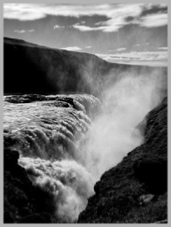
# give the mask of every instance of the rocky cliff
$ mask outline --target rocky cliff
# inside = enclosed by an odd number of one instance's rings
[[[147,125],[145,131],[145,140],[143,144],[132,151],[116,166],[103,174],[99,182],[96,183],[95,188],[95,195],[90,198],[86,210],[81,213],[79,217],[78,223],[153,223],[162,221],[166,222],[167,216],[167,99],[165,98],[162,103],[150,112],[147,117]]]

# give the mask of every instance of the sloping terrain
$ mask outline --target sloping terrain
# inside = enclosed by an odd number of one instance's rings
[[[145,66],[134,66],[110,63],[92,54],[69,51],[49,48],[30,43],[20,40],[8,38],[4,38],[4,94],[11,94],[18,93],[16,94],[37,93],[43,94],[62,93],[78,93],[83,92],[99,96],[103,88],[112,82],[116,81],[119,77],[123,76],[124,72],[129,73],[129,71],[138,75],[142,73],[146,73],[149,74],[153,72],[154,68]],[[163,67],[154,67],[158,70],[161,70],[163,74],[166,74],[167,68]]]
[[[78,223],[150,223],[159,222],[167,219],[167,99],[165,98],[162,103],[150,112],[147,117],[147,124],[145,132],[145,143],[132,151],[116,166],[103,174],[100,181],[95,184],[95,195],[90,198],[86,210],[81,213],[79,217]]]

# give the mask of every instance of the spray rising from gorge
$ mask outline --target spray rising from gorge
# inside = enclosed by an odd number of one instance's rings
[[[122,160],[125,155],[136,147],[143,143],[144,138],[143,133],[145,126],[145,117],[150,110],[151,110],[161,102],[164,96],[163,90],[165,81],[163,77],[159,72],[154,70],[153,74],[147,75],[143,74],[135,76],[131,72],[126,74],[117,82],[106,89],[102,93],[102,111],[97,115],[92,124],[91,128],[81,142],[80,149],[82,150],[80,158],[86,167],[93,175],[97,179],[107,170]],[[140,124],[141,122],[141,127],[136,127]]]

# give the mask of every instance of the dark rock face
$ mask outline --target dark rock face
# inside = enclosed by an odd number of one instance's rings
[[[52,199],[48,193],[44,192],[38,188],[34,187],[28,177],[25,170],[20,166],[17,163],[19,156],[19,152],[12,150],[5,150],[4,155],[4,212],[4,223],[31,223],[29,222],[36,223],[49,223],[56,222],[54,215],[53,217],[54,204]],[[47,198],[46,199],[41,198]]]
[[[145,133],[145,143],[132,151],[116,166],[103,174],[100,181],[95,184],[95,195],[90,198],[86,210],[81,213],[79,217],[78,223],[150,223],[159,222],[167,219],[167,99],[165,98],[162,103],[148,114],[147,119],[147,125]]]
[[[103,60],[92,54],[75,52],[57,49],[53,49],[33,44],[20,40],[5,38],[4,41],[4,94],[18,94],[35,93],[39,94],[66,93],[76,93],[82,92],[90,94],[99,95],[104,86],[111,82],[111,77],[108,81],[108,76],[113,75],[113,83],[124,71],[128,73],[129,70],[134,71],[138,76],[142,70],[148,74],[153,71],[153,67],[149,67],[133,66],[110,63]],[[164,70],[164,74],[166,74],[167,68],[158,67],[158,70]]]
[[[148,191],[155,194],[161,194],[167,191],[167,159],[163,157],[158,157],[154,155],[146,155],[143,157],[135,163],[134,168],[135,174],[138,179],[142,182],[144,182],[146,186]]]
[[[94,75],[101,75],[106,73],[105,71],[109,72],[113,68],[112,64],[106,62],[99,58],[94,55],[84,53],[70,52],[64,50],[54,49],[44,47],[18,40],[5,38],[4,49],[4,90],[5,94],[14,93],[38,93],[42,94],[57,93],[62,93],[66,92],[69,93],[78,91],[79,92],[83,92],[90,93],[91,85],[90,81],[86,80],[85,75],[86,77],[90,76],[94,81]]]

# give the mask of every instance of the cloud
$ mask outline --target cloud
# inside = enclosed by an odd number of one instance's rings
[[[43,18],[49,15],[54,16],[76,17],[78,18],[82,16],[93,16],[98,15],[105,16],[109,19],[106,21],[100,21],[95,23],[95,26],[92,27],[84,25],[85,21],[81,21],[79,25],[78,23],[72,26],[76,29],[83,32],[88,31],[92,31],[115,32],[122,27],[128,24],[134,23],[135,24],[146,27],[153,27],[162,26],[167,24],[167,12],[161,11],[160,10],[163,6],[162,4],[158,4],[157,6],[159,10],[156,14],[148,14],[146,15],[142,14],[144,7],[149,8],[155,5],[149,4],[112,4],[90,5],[75,5],[43,4],[21,4],[5,3],[4,6],[4,18],[9,19],[15,19],[19,20],[24,21],[34,20]],[[131,18],[131,20],[127,20],[127,18]]]
[[[168,15],[165,13],[154,14],[145,16],[144,15],[141,19],[140,15],[142,11],[142,8],[140,4],[131,4],[129,5],[125,4],[125,5],[121,7],[114,10],[112,14],[108,14],[109,20],[101,22],[95,23],[96,26],[99,25],[98,27],[91,27],[83,25],[76,23],[78,24],[73,25],[73,27],[79,30],[84,32],[87,31],[96,31],[100,30],[104,32],[115,32],[119,30],[122,27],[128,24],[135,24],[139,25],[143,27],[158,27],[162,26],[167,25],[168,21]],[[129,17],[133,18],[135,19],[129,20],[131,21],[125,19]]]
[[[149,63],[150,62],[159,61],[166,62],[168,57],[168,55],[167,51],[157,51],[149,52],[151,51],[137,52],[134,51],[125,53],[107,54],[98,54],[96,55],[107,61],[112,62],[128,62],[126,63],[134,62],[136,61],[140,63],[143,62]]]
[[[168,21],[168,15],[166,14],[152,14],[154,15],[149,15],[145,17],[143,17],[141,22],[140,25],[140,26],[147,27],[158,27],[162,26],[167,25]]]
[[[25,33],[27,31],[25,30],[14,30],[15,33]]]
[[[111,5],[70,5],[46,4],[19,4],[7,3],[5,4],[4,5],[4,18],[12,19],[25,20],[34,20],[43,18],[48,15],[57,16],[73,16],[71,17],[90,16],[95,14],[98,15],[106,15],[111,14],[111,10],[114,8],[109,6]]]
[[[44,12],[43,11],[41,5],[35,4],[23,4],[11,3],[8,3],[4,4],[4,18],[11,19],[17,19],[23,21],[27,21],[34,20],[46,17],[47,14]]]
[[[82,25],[77,23],[78,24],[73,25],[73,27],[81,31],[95,31],[100,30],[104,32],[113,32],[118,31],[118,29],[129,23],[125,21],[125,19],[126,17],[131,16],[135,17],[140,15],[142,8],[141,9],[141,4],[121,4],[123,5],[118,5],[118,7],[114,7],[108,8],[109,12],[106,12],[106,16],[109,17],[109,20],[101,22],[101,21],[95,24],[96,25],[100,25],[97,27],[91,27]]]
[[[70,51],[81,51],[81,48],[80,47],[72,46],[74,47],[70,47],[60,48],[62,49]]]
[[[79,25],[78,23],[72,26],[72,27],[79,30],[83,32],[88,31],[92,31],[103,30],[99,27],[91,27],[83,25]]]
[[[15,33],[19,33],[20,34],[28,32],[34,32],[36,30],[32,29],[30,30],[14,30]]]
[[[153,4],[149,4],[145,6],[144,5],[143,10],[140,16],[142,17],[147,15],[159,13],[167,13],[167,4],[158,4],[160,5],[156,4],[155,5]]]
[[[166,50],[167,52],[168,48],[169,47],[158,47],[159,50]]]
[[[62,26],[56,25],[52,28],[56,29],[61,28],[65,28],[65,26]]]
[[[145,42],[147,43],[136,44],[132,46],[135,46],[137,47],[142,46],[149,45],[151,43]]]
[[[85,48],[89,49],[93,47],[91,46],[85,46]]]
[[[127,49],[125,48],[119,48],[115,50],[119,51],[123,51]]]

